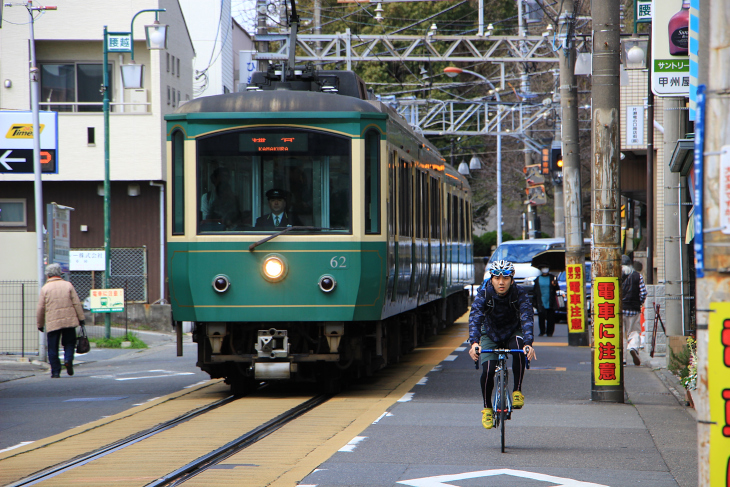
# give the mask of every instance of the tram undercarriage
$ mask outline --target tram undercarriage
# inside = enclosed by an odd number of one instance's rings
[[[195,323],[192,340],[198,344],[198,366],[213,378],[224,378],[235,395],[245,395],[264,381],[284,380],[314,383],[325,392],[336,392],[350,381],[363,376],[369,376],[389,363],[396,363],[404,355],[453,322],[466,311],[468,304],[466,293],[459,293],[449,297],[383,320],[350,322],[221,322]]]

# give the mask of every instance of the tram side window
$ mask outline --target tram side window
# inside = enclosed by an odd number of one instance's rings
[[[178,130],[172,134],[172,217],[172,234],[176,235],[180,235],[184,234],[184,163],[184,137],[182,132]]]
[[[378,132],[374,130],[369,130],[365,136],[365,233],[368,234],[380,234],[380,174],[379,170],[380,164],[380,136]]]
[[[459,202],[460,216],[459,221],[460,235],[460,240],[461,242],[465,242],[465,219],[464,204],[464,200],[460,199]]]
[[[415,188],[415,202],[416,200],[415,209],[415,237],[423,237],[422,219],[423,207],[424,196],[422,190],[421,180],[422,178],[422,173],[418,170],[416,171]]]
[[[389,199],[388,206],[389,204],[388,230],[390,234],[396,233],[397,206],[396,195],[396,172],[397,174],[395,153],[391,152],[389,155],[389,171],[390,175],[389,180]]]
[[[452,195],[452,214],[451,218],[452,220],[452,241],[458,241],[459,223],[459,215],[458,198],[456,195]]]
[[[406,160],[400,158],[399,185],[400,187],[399,216],[400,236],[411,236],[412,222],[412,183],[409,164]]]
[[[440,238],[440,226],[439,211],[440,207],[439,202],[439,181],[435,178],[431,178],[431,186],[430,184],[431,192],[431,238],[436,239]]]

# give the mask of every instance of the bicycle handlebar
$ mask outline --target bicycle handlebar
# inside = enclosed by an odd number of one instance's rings
[[[525,354],[524,349],[512,349],[498,348],[496,349],[480,349],[477,353],[477,355],[484,353],[520,353]],[[479,361],[478,358],[475,362],[475,369],[479,370]],[[526,359],[526,368],[529,369],[530,367],[530,363],[529,359]]]

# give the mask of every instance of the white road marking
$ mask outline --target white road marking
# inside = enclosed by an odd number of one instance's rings
[[[10,447],[0,450],[0,453],[8,451],[24,446],[28,444],[33,443],[33,441],[25,441]]]
[[[400,399],[396,402],[407,402],[411,401],[414,395],[414,393],[409,393],[411,392],[407,393]]]
[[[428,377],[423,377],[418,381],[416,385],[426,385],[427,381],[428,381]]]
[[[210,380],[205,380],[192,384],[188,386],[183,387],[184,389],[186,388],[190,388],[207,383]]]
[[[437,372],[441,371],[442,367],[441,365],[435,365],[431,370],[431,372]]]
[[[457,352],[462,352],[468,349],[466,348],[468,347],[458,347],[454,350]]]
[[[163,378],[175,376],[190,375],[195,375],[191,372],[179,372],[157,369],[153,370],[149,370],[144,372],[130,372],[108,375],[91,376],[92,378],[109,379],[120,381],[146,379]],[[119,377],[122,376],[127,376],[142,373],[156,373],[159,375],[128,377]]]
[[[133,404],[133,406],[138,406],[143,405],[150,402],[155,400],[160,398],[159,397],[155,397],[150,399],[149,399],[143,403]]]
[[[392,417],[393,415],[393,414],[389,412],[385,412],[376,419],[372,424],[377,424],[382,418],[387,417]]]
[[[353,452],[358,443],[359,443],[367,438],[368,437],[361,436],[357,436],[351,440],[348,444],[339,449],[338,451],[343,452]]]
[[[452,361],[457,360],[455,359],[459,357],[456,355],[450,355],[445,358],[444,357],[444,361]]]
[[[505,475],[520,478],[554,483],[551,487],[609,487],[602,484],[598,484],[580,481],[532,472],[508,469],[495,469],[461,473],[457,474],[427,477],[402,481],[397,482],[397,483],[414,487],[456,487],[452,484],[446,483],[462,480]]]

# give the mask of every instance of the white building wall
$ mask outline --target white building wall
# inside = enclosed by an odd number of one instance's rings
[[[0,248],[4,249],[2,263],[0,266],[0,281],[37,280],[36,255],[37,250],[36,243],[35,232],[27,232],[8,231],[0,233]],[[9,252],[12,252],[12,258],[7,257]]]
[[[194,91],[194,97],[207,96],[222,94],[224,85],[231,91],[235,91],[233,84],[233,61],[231,19],[231,0],[212,1],[202,2],[198,0],[180,0],[179,2],[185,17],[195,49],[196,55],[194,62]]]

